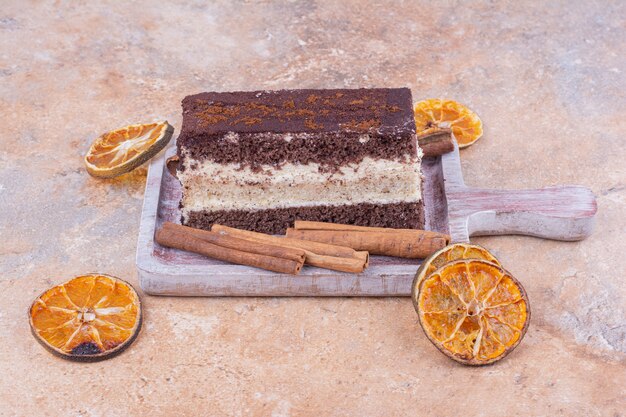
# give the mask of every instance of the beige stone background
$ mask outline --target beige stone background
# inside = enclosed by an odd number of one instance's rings
[[[402,1],[239,1],[203,2],[40,1],[2,0],[0,7],[0,195],[0,416],[53,416],[204,415],[264,416],[541,415],[623,416],[626,409],[626,147],[625,98],[626,4],[622,1]],[[179,130],[181,98],[200,91],[363,86],[410,86],[415,98],[450,97],[465,103],[478,112],[485,124],[485,137],[462,153],[464,175],[469,185],[508,188],[538,187],[565,183],[588,185],[598,197],[596,233],[581,243],[564,243],[517,236],[474,239],[492,250],[525,285],[534,311],[529,333],[515,352],[497,365],[481,368],[465,368],[447,359],[424,337],[409,299],[219,298],[162,298],[143,295],[146,322],[137,341],[121,356],[97,364],[78,364],[55,358],[33,340],[25,313],[33,298],[48,287],[84,272],[99,271],[123,277],[139,288],[134,260],[146,168],[117,180],[103,181],[88,177],[81,158],[97,134],[130,123],[166,118]]]

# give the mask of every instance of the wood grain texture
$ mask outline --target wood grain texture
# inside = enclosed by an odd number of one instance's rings
[[[589,188],[578,186],[559,186],[530,190],[498,190],[466,187],[462,175],[458,146],[453,151],[442,156],[445,193],[448,209],[450,233],[454,242],[469,242],[470,236],[489,235],[520,234],[558,240],[571,241],[583,239],[591,234],[597,209],[595,197]]]
[[[181,192],[179,183],[166,168],[165,160],[176,151],[172,148],[152,161],[149,169],[137,248],[137,266],[142,289],[149,294],[185,296],[409,296],[412,280],[421,260],[372,256],[369,268],[362,274],[342,273],[306,266],[298,277],[248,267],[229,264],[191,253],[163,247],[154,242],[155,231],[165,221],[180,222],[179,201]],[[574,186],[554,187],[537,190],[490,190],[469,188],[463,183],[458,148],[440,157],[423,158],[422,167],[424,178],[423,187],[427,229],[451,234],[453,241],[468,241],[471,235],[520,233],[555,239],[574,240],[583,238],[591,232],[596,205],[594,196],[587,188]]]

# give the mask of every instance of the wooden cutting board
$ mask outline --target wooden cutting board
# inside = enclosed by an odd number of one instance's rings
[[[306,266],[298,276],[280,274],[255,268],[230,264],[198,255],[160,246],[154,242],[154,234],[164,221],[180,222],[179,204],[181,189],[179,182],[167,170],[164,160],[175,153],[175,148],[169,148],[166,152],[153,160],[149,167],[141,219],[136,261],[142,289],[148,294],[183,296],[410,296],[412,280],[421,261],[375,256],[371,257],[370,267],[362,274],[344,273]],[[596,207],[595,195],[588,189],[580,186],[561,186],[532,190],[500,190],[471,188],[464,185],[458,148],[453,151],[440,157],[424,159],[422,165],[424,180],[423,188],[427,229],[451,234],[453,242],[468,242],[470,236],[484,235],[521,234],[560,240],[580,240],[591,234]]]

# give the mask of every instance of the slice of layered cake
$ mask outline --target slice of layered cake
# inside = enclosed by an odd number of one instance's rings
[[[411,94],[409,88],[382,89],[290,90],[219,93],[209,92],[186,97],[183,101],[183,125],[177,144],[179,163],[178,176],[183,188],[180,205],[183,224],[208,230],[213,223],[268,233],[282,233],[297,219],[397,228],[424,228],[424,212],[421,193],[420,152],[417,144]]]

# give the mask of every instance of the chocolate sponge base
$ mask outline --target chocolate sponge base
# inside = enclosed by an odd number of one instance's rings
[[[209,230],[213,224],[220,224],[236,228],[271,234],[284,234],[287,228],[292,227],[295,220],[305,220],[378,227],[417,229],[424,229],[424,209],[422,201],[411,203],[375,204],[366,203],[337,206],[320,206],[281,208],[251,211],[237,210],[209,211],[192,211],[187,214],[187,218],[182,218],[182,223],[187,226]]]

